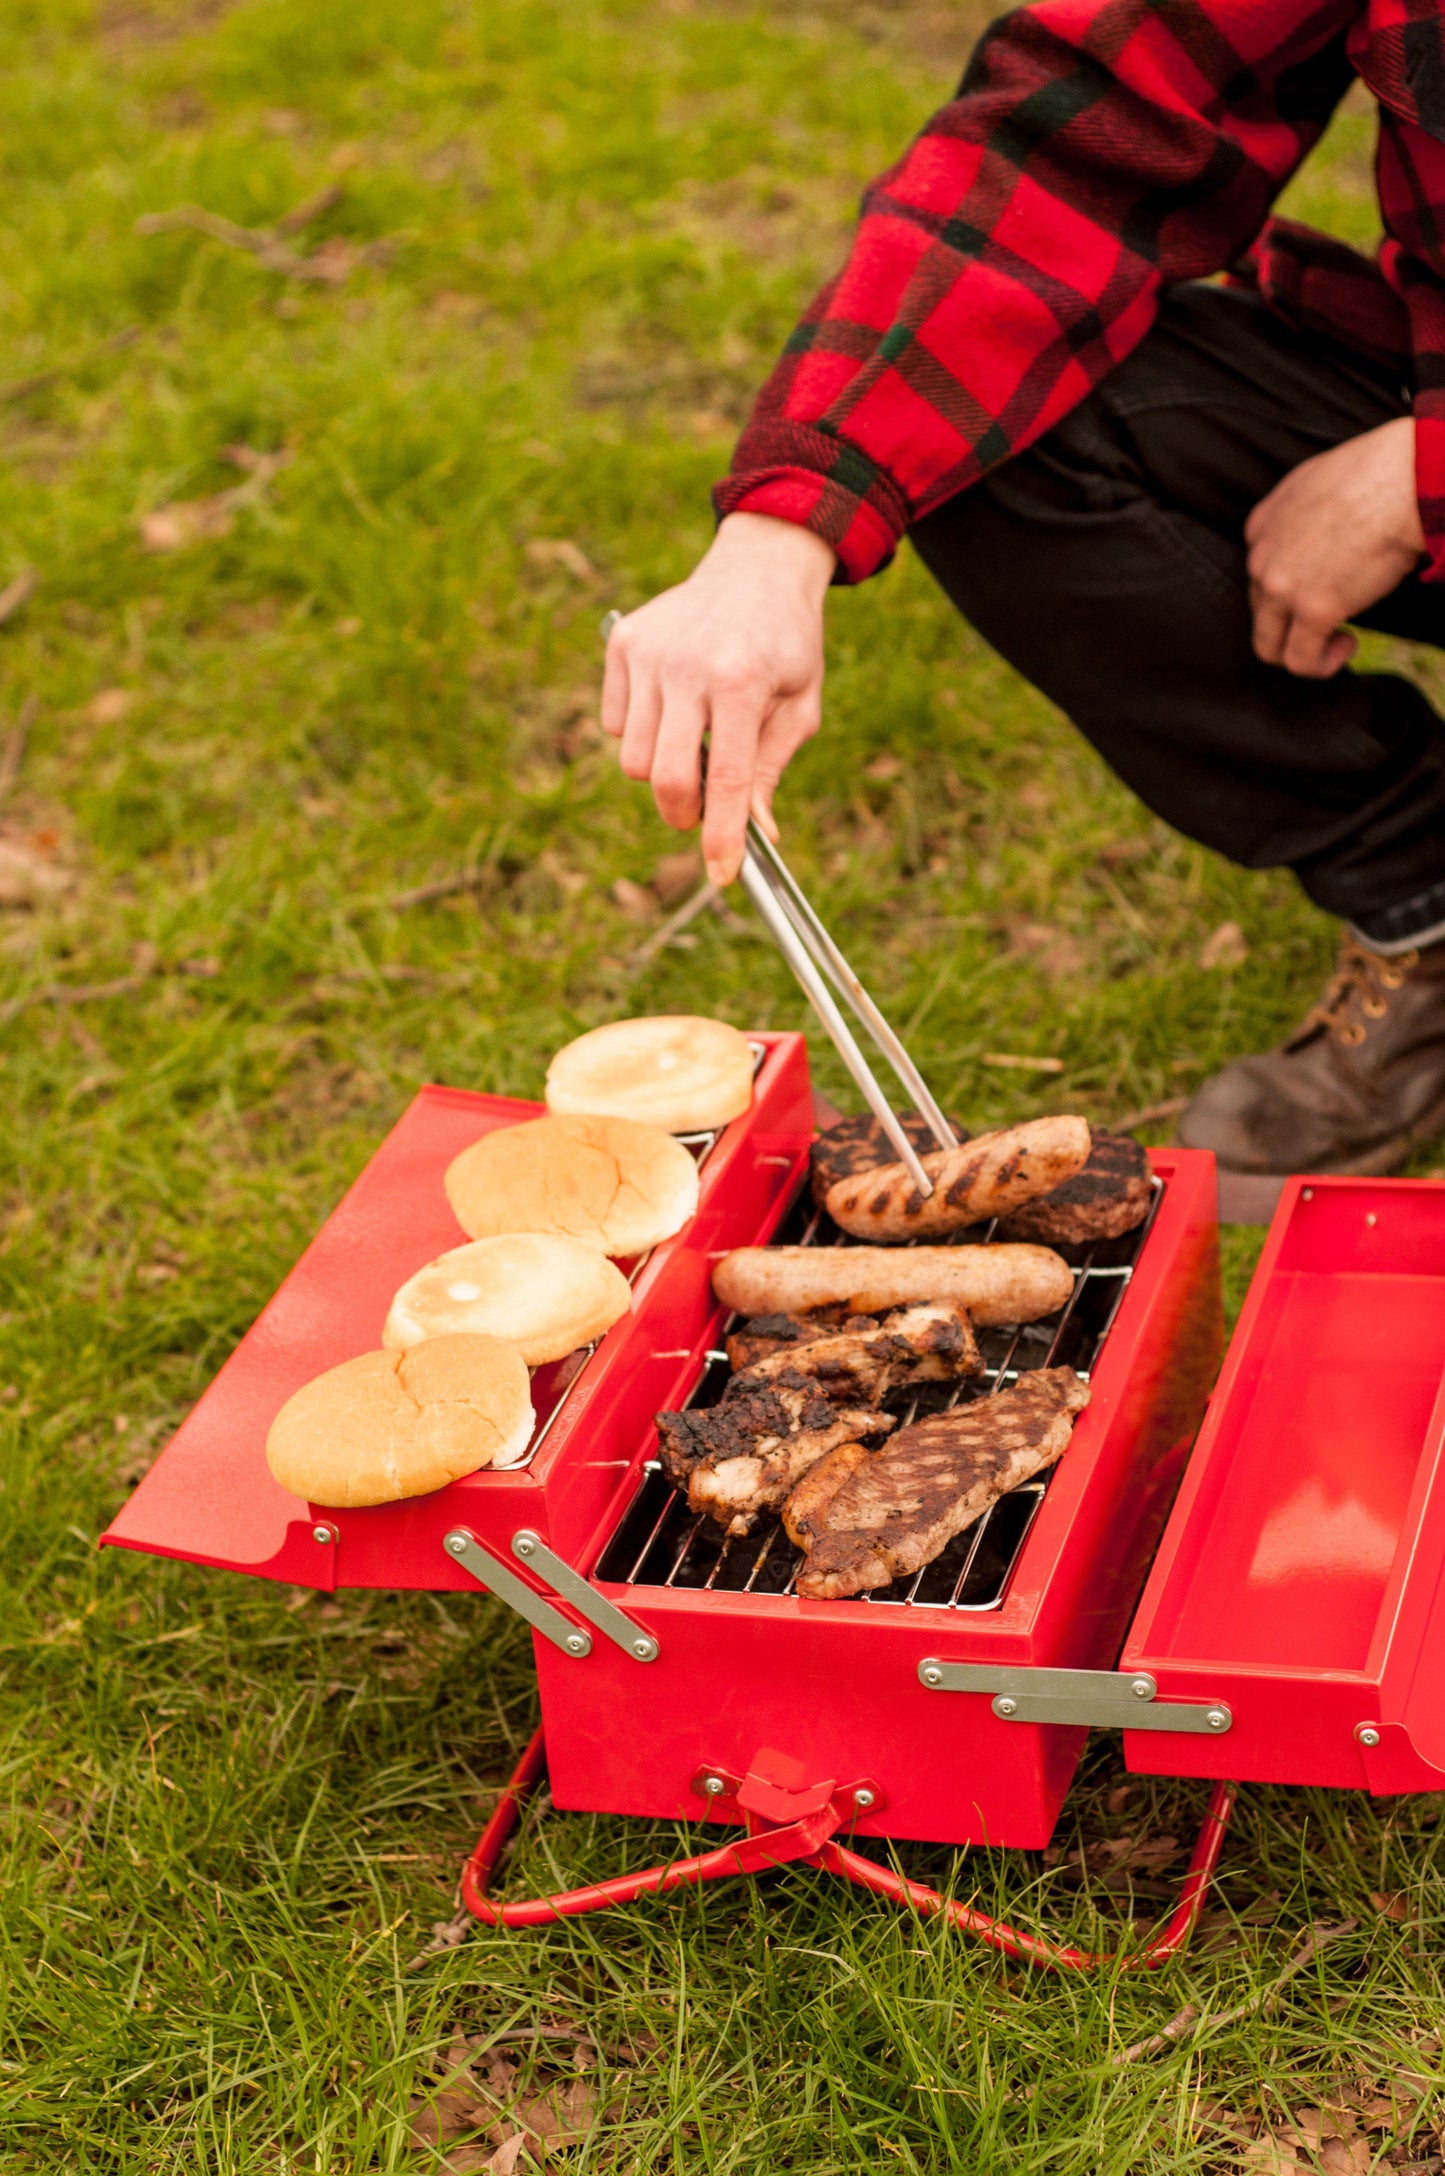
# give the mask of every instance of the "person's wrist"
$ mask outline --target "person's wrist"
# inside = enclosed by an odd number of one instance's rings
[[[1425,552],[1426,542],[1419,506],[1415,476],[1415,419],[1406,415],[1381,428],[1396,441],[1401,465],[1401,487],[1396,541],[1402,550],[1418,554]]]
[[[767,515],[740,512],[726,516],[720,524],[707,558],[725,564],[736,564],[740,559],[755,567],[766,564],[770,579],[793,580],[820,604],[837,566],[837,555],[825,540],[802,525]]]

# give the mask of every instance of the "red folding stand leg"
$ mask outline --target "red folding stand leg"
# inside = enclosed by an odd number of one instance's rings
[[[486,1895],[485,1890],[528,1797],[545,1773],[545,1747],[540,1729],[531,1741],[463,1870],[460,1893],[469,1912],[488,1923],[512,1928],[533,1927],[626,1902],[644,1894],[759,1872],[788,1863],[806,1863],[837,1875],[924,1916],[939,1915],[1007,1955],[1046,1970],[1097,1970],[1118,1961],[1128,1968],[1156,1969],[1188,1943],[1216,1868],[1238,1790],[1234,1783],[1215,1784],[1175,1912],[1143,1950],[1118,1957],[1057,1945],[981,1913],[836,1842],[836,1833],[856,1812],[852,1790],[837,1791],[831,1781],[806,1791],[779,1794],[779,1806],[789,1795],[799,1803],[796,1820],[766,1823],[745,1804],[750,1793],[756,1799],[777,1791],[776,1779],[749,1777],[739,1786],[744,1800],[737,1810],[751,1832],[711,1851],[582,1888],[503,1904]]]

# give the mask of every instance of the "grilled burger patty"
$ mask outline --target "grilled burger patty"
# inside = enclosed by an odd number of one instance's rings
[[[797,1593],[812,1600],[840,1598],[879,1588],[932,1562],[951,1538],[973,1523],[991,1503],[1057,1461],[1068,1444],[1075,1414],[1089,1404],[1090,1388],[1070,1369],[1052,1368],[1024,1374],[1013,1388],[911,1424],[858,1468],[823,1507],[788,1523],[804,1534],[810,1527],[815,1535],[798,1578]]]
[[[1115,1237],[1135,1228],[1147,1215],[1152,1192],[1147,1151],[1132,1135],[1093,1128],[1089,1158],[1076,1175],[1011,1212],[1000,1227],[1005,1239],[1058,1245]]]

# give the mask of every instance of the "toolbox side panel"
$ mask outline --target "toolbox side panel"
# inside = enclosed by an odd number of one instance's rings
[[[1427,1182],[1301,1178],[1288,1181],[1157,1559],[1124,1646],[1123,1668],[1151,1671],[1162,1695],[1229,1704],[1231,1731],[1211,1740],[1129,1739],[1129,1764],[1147,1772],[1224,1775],[1245,1780],[1384,1787],[1384,1755],[1368,1765],[1359,1735],[1411,1718],[1429,1746],[1434,1702],[1427,1625],[1445,1554],[1445,1508],[1437,1481],[1445,1416],[1445,1187]]]

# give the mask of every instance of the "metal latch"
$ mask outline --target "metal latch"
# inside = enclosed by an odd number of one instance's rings
[[[1003,1721],[1062,1724],[1222,1736],[1232,1727],[1232,1713],[1225,1703],[1156,1702],[1157,1684],[1149,1673],[955,1663],[927,1657],[918,1666],[919,1681],[929,1690],[992,1693],[992,1712]]]
[[[464,1528],[447,1533],[443,1548],[478,1580],[571,1658],[583,1659],[593,1650],[591,1636],[571,1622]],[[659,1642],[603,1596],[529,1529],[522,1529],[512,1536],[511,1550],[604,1635],[639,1663],[657,1659]]]

